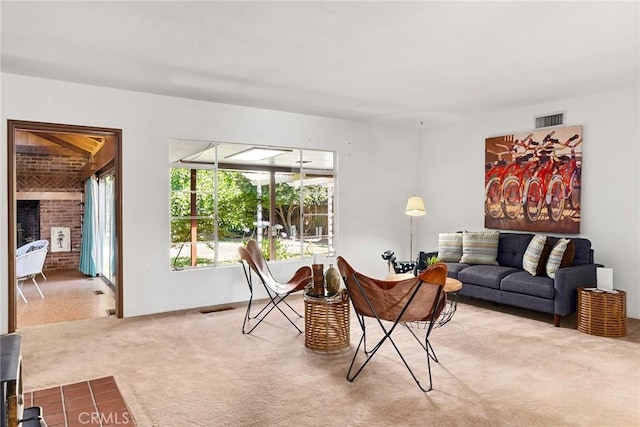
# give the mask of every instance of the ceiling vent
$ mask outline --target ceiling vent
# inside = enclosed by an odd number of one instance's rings
[[[535,125],[535,129],[547,128],[551,127],[564,126],[566,122],[565,119],[566,112],[557,112],[559,113],[554,113],[537,116],[534,117]]]

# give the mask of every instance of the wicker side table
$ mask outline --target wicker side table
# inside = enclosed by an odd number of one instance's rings
[[[587,290],[592,288],[579,287],[577,290],[577,329],[582,332],[593,335],[608,337],[621,337],[627,335],[626,295],[626,291],[617,291],[617,293],[611,293],[599,291]]]
[[[305,315],[305,347],[314,350],[329,352],[341,350],[349,346],[350,342],[350,310],[349,299],[347,291],[343,290],[331,297],[316,297],[308,295],[304,295]]]

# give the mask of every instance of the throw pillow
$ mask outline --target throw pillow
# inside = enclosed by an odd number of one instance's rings
[[[560,267],[562,259],[570,240],[565,238],[562,238],[557,241],[553,247],[546,265],[546,270],[547,274],[550,278],[554,278],[556,272]]]
[[[551,243],[550,239],[547,238],[539,260],[536,271],[536,276],[546,275],[546,265],[548,261],[549,256],[554,245]]]
[[[493,231],[489,232],[463,232],[463,252],[460,263],[498,265],[497,260],[499,236],[499,231]]]
[[[459,262],[462,256],[463,248],[463,237],[462,233],[439,233],[438,254],[438,258],[443,262]]]
[[[576,250],[575,242],[572,240],[570,240],[564,253],[562,259],[560,266],[560,268],[572,266],[574,261]]]
[[[524,270],[528,272],[533,276],[537,275],[538,266],[547,240],[547,236],[536,234],[532,239],[529,244],[524,254],[523,259],[523,266]]]

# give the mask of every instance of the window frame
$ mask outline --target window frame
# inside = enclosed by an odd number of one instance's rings
[[[298,177],[294,184],[289,185],[300,187],[296,228],[299,239],[299,253],[293,256],[297,260],[311,259],[314,253],[306,253],[305,246],[304,221],[310,216],[326,217],[327,234],[326,252],[323,256],[335,256],[336,250],[337,201],[335,195],[335,188],[337,179],[336,166],[337,155],[336,151],[288,147],[268,147],[290,151],[299,151],[299,158],[294,166],[281,166],[270,164],[257,164],[249,161],[237,162],[219,161],[219,146],[243,148],[246,144],[222,142],[188,141],[201,143],[207,147],[196,155],[187,156],[197,159],[172,159],[169,164],[169,176],[171,181],[173,168],[185,169],[191,174],[198,170],[213,170],[213,197],[214,205],[213,214],[205,217],[193,214],[193,204],[190,216],[173,216],[170,210],[170,225],[179,219],[213,219],[213,239],[206,242],[197,241],[197,227],[195,244],[213,242],[214,251],[212,263],[201,265],[197,264],[197,251],[192,249],[189,257],[191,260],[190,265],[179,267],[175,264],[180,254],[181,248],[176,256],[170,256],[172,270],[176,271],[203,268],[216,268],[229,266],[229,260],[220,260],[220,214],[219,210],[220,192],[219,173],[223,171],[230,172],[250,172],[269,173],[269,206],[261,208],[269,212],[269,224],[277,224],[276,217],[276,174],[283,173]],[[305,188],[313,185],[320,185],[327,188],[326,213],[310,215],[305,211]],[[330,168],[319,169],[306,167],[305,153],[315,153],[325,156],[331,155]],[[269,241],[267,258],[276,262],[285,260],[276,260],[276,239],[281,238],[270,229],[266,237]],[[170,184],[169,209],[171,210],[173,194],[186,191],[198,194],[197,183],[191,182],[189,190],[180,189],[174,190]],[[330,184],[304,184],[317,176],[330,179]],[[213,150],[213,161],[196,160],[205,152],[210,152]],[[194,245],[193,236],[190,242],[174,243],[172,236],[169,247],[171,253],[179,243],[182,247],[187,243]],[[255,225],[257,235],[263,231],[258,223],[258,214],[261,210],[257,208]],[[173,140],[169,143],[179,142],[184,140]],[[196,256],[196,264],[192,265]],[[260,147],[252,143],[253,147]],[[306,242],[307,247],[312,245]],[[242,242],[245,237],[243,232]],[[258,208],[260,204],[258,196]]]

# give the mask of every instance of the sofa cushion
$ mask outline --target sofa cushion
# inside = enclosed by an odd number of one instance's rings
[[[544,250],[547,237],[543,235],[536,234],[531,240],[524,254],[522,264],[523,262],[523,269],[529,273],[533,276],[537,275],[538,266],[541,260],[542,255]]]
[[[589,264],[594,262],[593,258],[593,254],[591,248],[591,242],[589,239],[579,238],[572,238],[572,240],[575,244],[576,249],[575,254],[573,265],[584,265]]]
[[[497,259],[499,236],[499,231],[466,232],[463,232],[463,254],[459,262],[471,264],[477,264],[498,265]]]
[[[517,233],[500,233],[497,260],[500,266],[512,267],[521,270],[523,269],[522,260],[529,243],[533,236],[533,234]]]
[[[522,271],[506,276],[500,283],[500,288],[505,291],[528,295],[549,299],[553,299],[555,294],[554,287],[554,280],[545,276],[532,276],[527,272]]]
[[[466,268],[471,266],[470,264],[458,263],[444,263],[447,265],[448,269],[448,277],[456,278],[457,280],[459,272]]]
[[[547,274],[550,278],[554,278],[556,272],[560,267],[562,260],[564,254],[570,241],[569,239],[563,238],[555,243],[549,256],[546,266],[546,270]]]
[[[438,254],[438,258],[443,262],[459,262],[462,256],[463,248],[463,237],[462,233],[439,233]]]
[[[496,289],[500,289],[500,281],[508,275],[523,271],[510,267],[483,265],[473,265],[458,271],[457,279],[466,284],[472,284]]]

